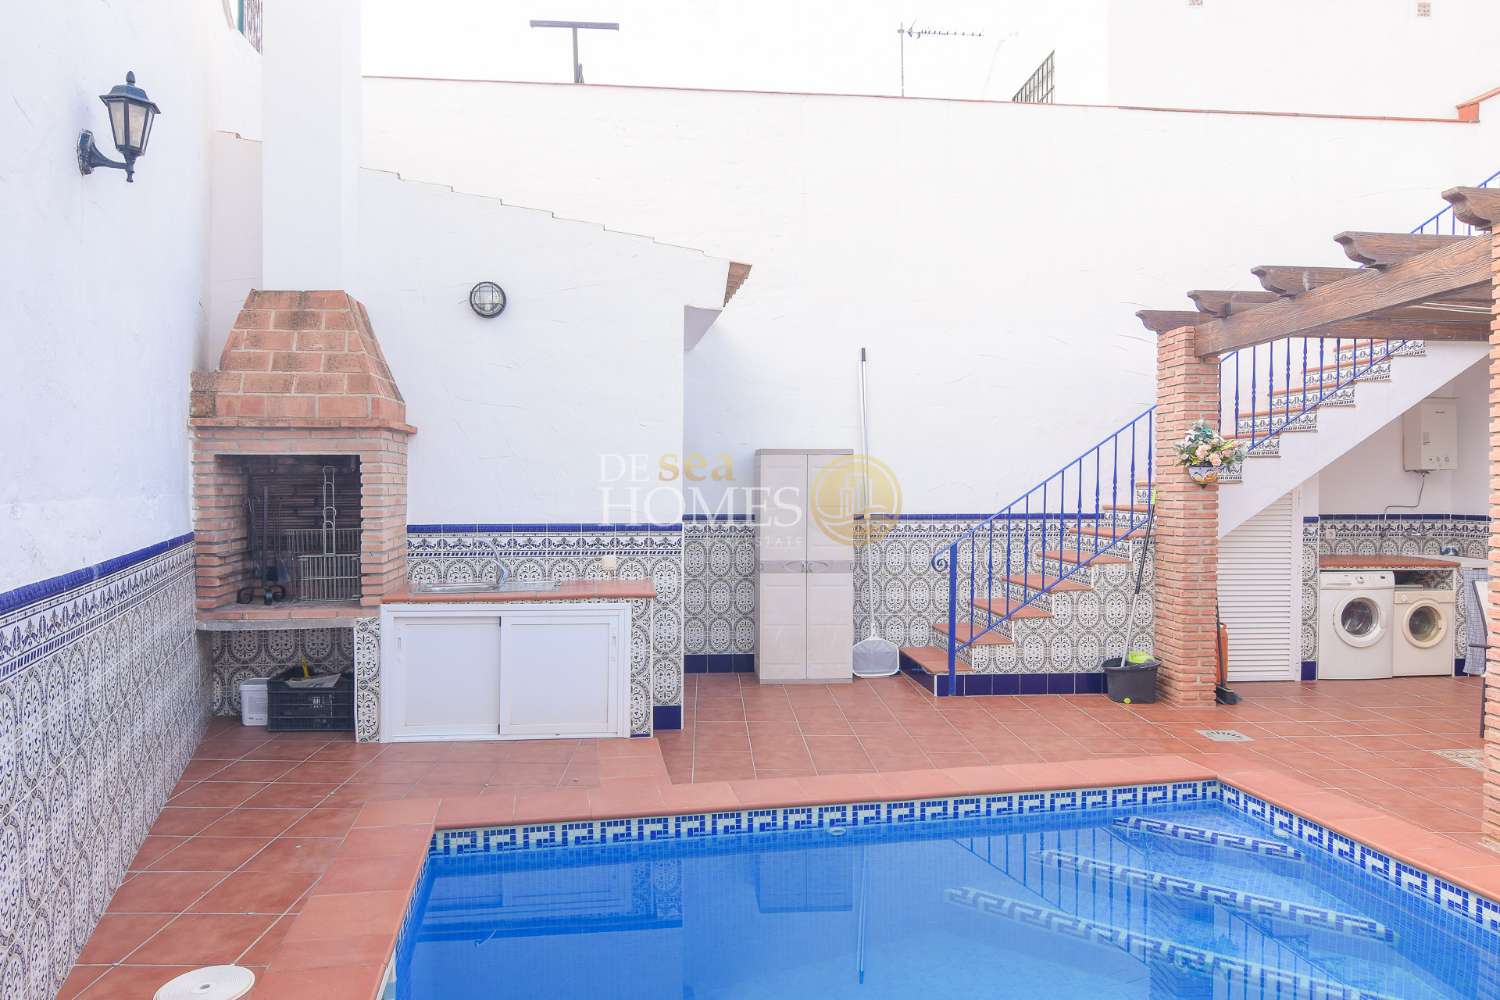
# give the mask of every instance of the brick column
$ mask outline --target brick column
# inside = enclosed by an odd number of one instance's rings
[[[1500,279],[1500,234],[1492,233],[1492,315],[1489,363],[1489,466],[1491,526],[1488,549],[1490,592],[1488,629],[1491,639],[1483,685],[1485,732],[1485,780],[1483,790],[1483,838],[1493,846],[1500,849],[1500,645],[1494,638],[1500,635],[1500,295],[1495,292]]]
[[[1220,404],[1219,368],[1216,358],[1200,359],[1196,351],[1196,330],[1184,326],[1159,335],[1155,431],[1155,549],[1154,616],[1155,654],[1162,662],[1158,685],[1161,698],[1176,706],[1206,706],[1214,703],[1217,639],[1216,635],[1218,486],[1197,486],[1179,465],[1173,445],[1183,437],[1194,422],[1202,418],[1218,424]]]

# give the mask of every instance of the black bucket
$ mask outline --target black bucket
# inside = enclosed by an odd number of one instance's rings
[[[1159,660],[1152,658],[1138,664],[1123,663],[1120,657],[1105,659],[1103,666],[1106,677],[1106,692],[1110,700],[1119,703],[1131,704],[1152,703],[1156,702],[1156,685],[1158,669],[1161,665]]]

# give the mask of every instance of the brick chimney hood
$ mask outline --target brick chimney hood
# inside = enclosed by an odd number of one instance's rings
[[[405,404],[375,337],[364,306],[344,291],[252,291],[248,296],[229,335],[216,372],[193,372],[190,414],[194,427],[225,427],[382,428],[409,433],[415,431],[406,421]]]
[[[356,497],[359,514],[359,606],[378,606],[385,594],[406,585],[406,477],[408,440],[416,429],[406,422],[405,404],[373,332],[365,308],[345,291],[250,291],[225,344],[218,371],[193,373],[190,401],[199,618],[306,620],[347,613],[291,600],[271,606],[248,607],[237,602],[243,588],[256,582],[247,512],[249,475],[272,456],[290,464],[320,462],[325,456],[344,461],[357,460],[358,491],[345,479],[339,485],[343,506]]]

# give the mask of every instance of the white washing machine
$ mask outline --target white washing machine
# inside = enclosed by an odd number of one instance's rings
[[[1391,571],[1366,570],[1320,572],[1319,605],[1320,620],[1317,679],[1390,678],[1393,672],[1394,575]]]
[[[1456,592],[1452,590],[1427,589],[1416,587],[1399,587],[1394,591],[1395,633],[1393,652],[1393,675],[1398,676],[1440,676],[1452,674],[1454,663],[1454,644],[1453,633],[1456,626]]]

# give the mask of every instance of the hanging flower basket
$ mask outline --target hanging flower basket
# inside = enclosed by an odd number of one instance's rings
[[[1209,485],[1218,481],[1222,472],[1237,465],[1245,459],[1246,449],[1238,441],[1222,437],[1207,421],[1200,420],[1196,422],[1182,440],[1175,445],[1180,464],[1186,468],[1191,479],[1199,485]]]

